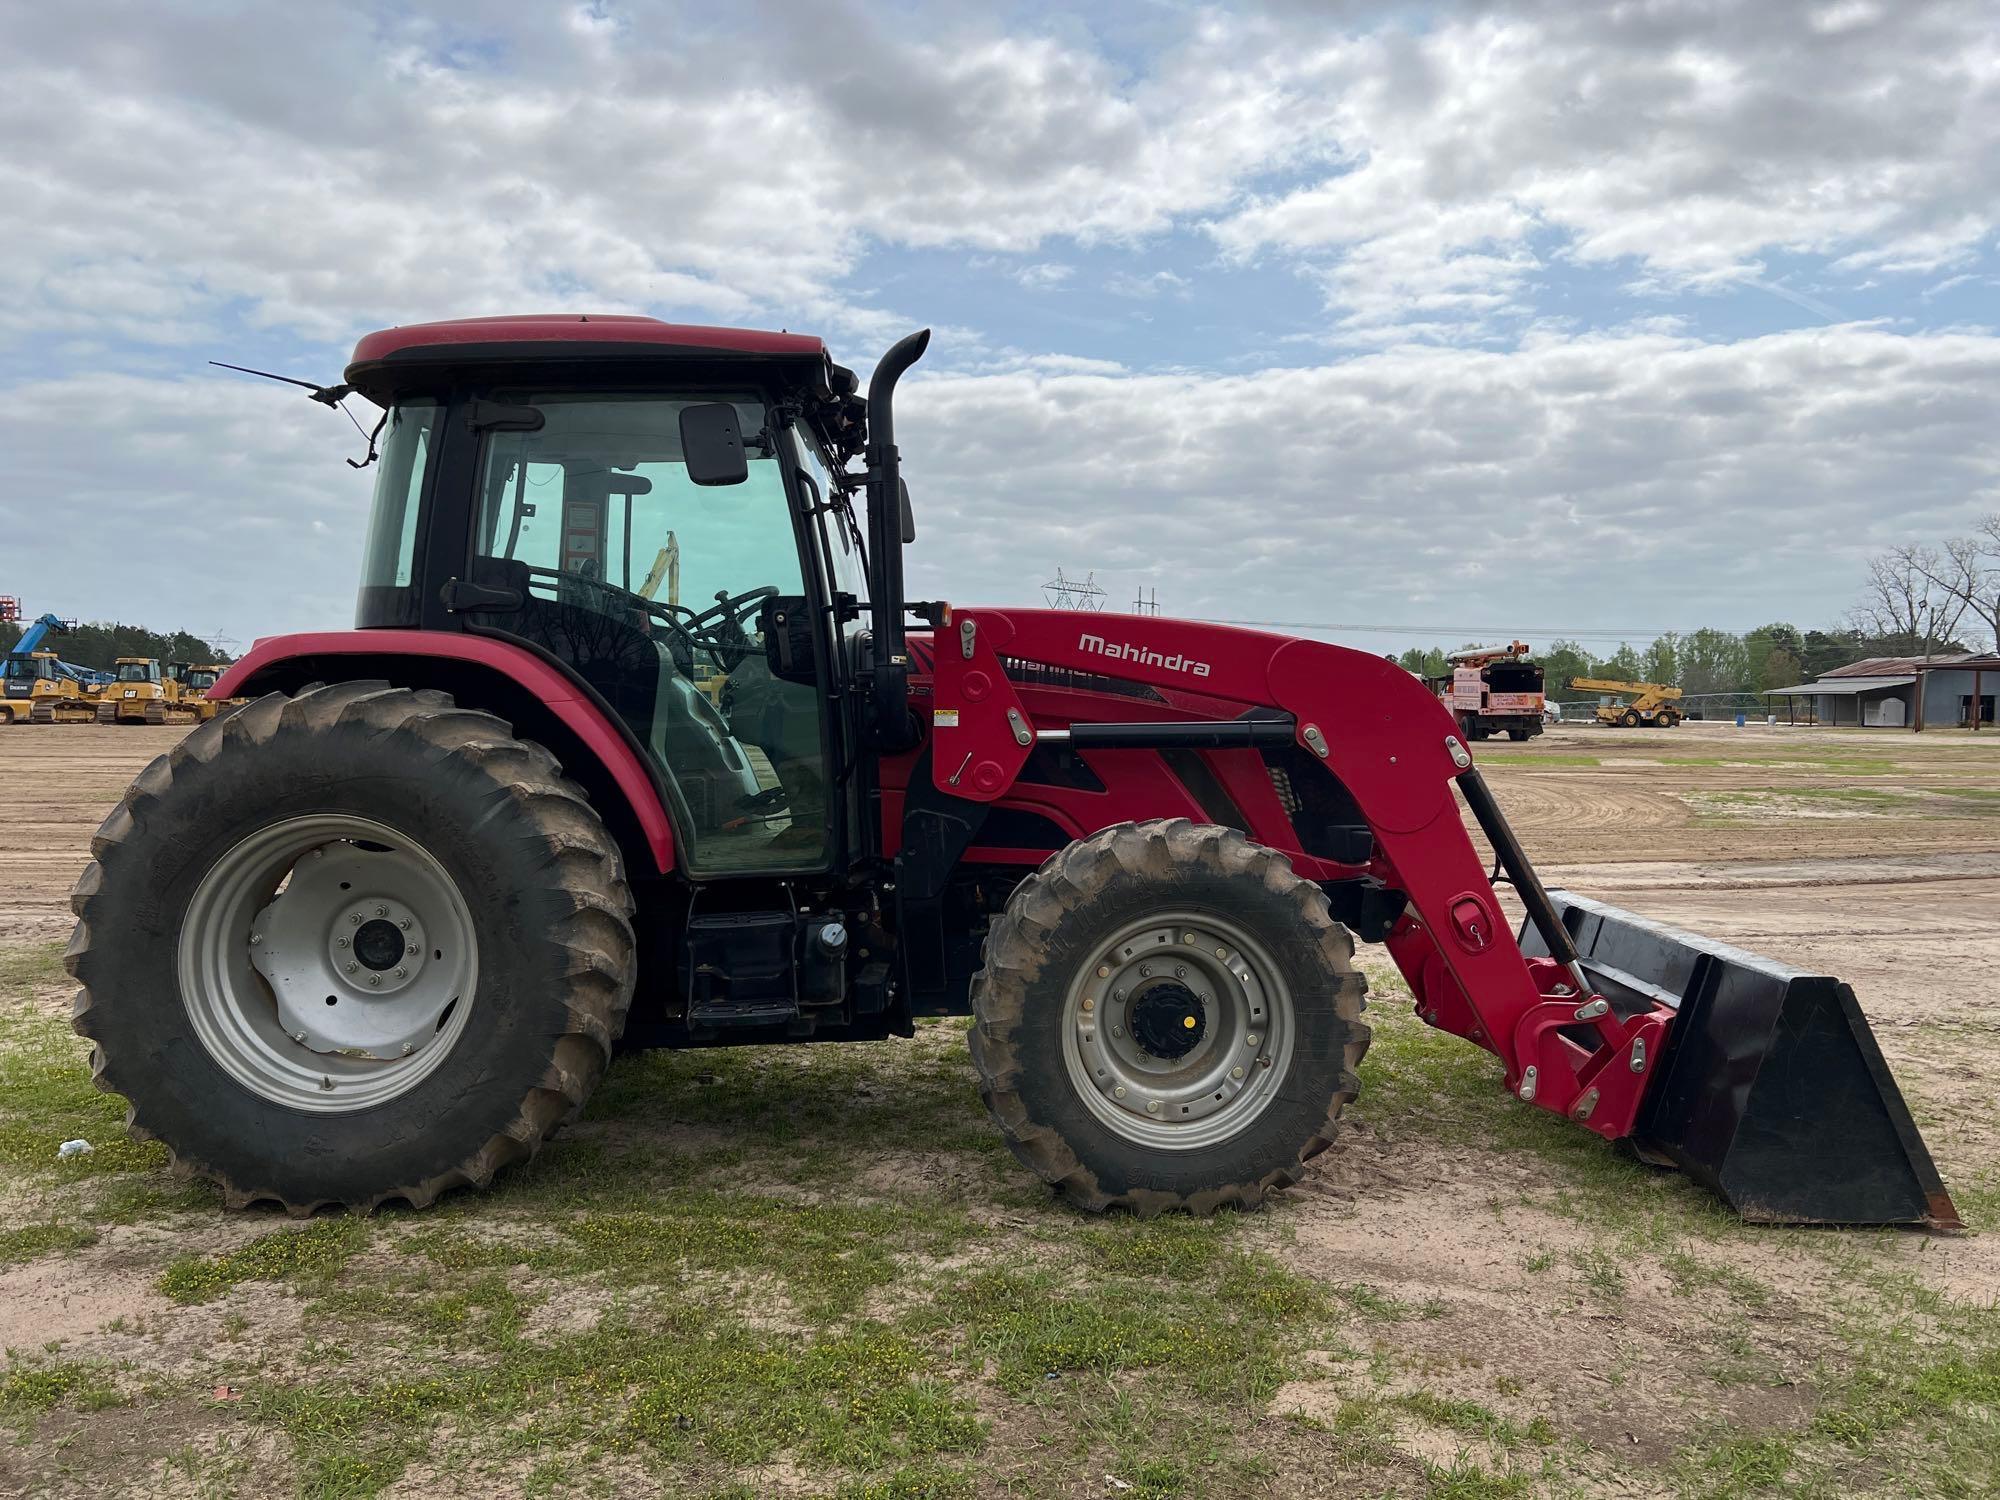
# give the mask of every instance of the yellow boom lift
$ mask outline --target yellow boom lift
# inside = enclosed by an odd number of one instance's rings
[[[1594,692],[1603,695],[1595,711],[1598,722],[1617,727],[1634,728],[1642,725],[1665,729],[1675,728],[1685,715],[1677,704],[1682,695],[1682,688],[1658,684],[1618,680],[1575,677],[1568,680],[1567,687],[1574,691]],[[1610,697],[1620,698],[1620,702],[1604,701]]]

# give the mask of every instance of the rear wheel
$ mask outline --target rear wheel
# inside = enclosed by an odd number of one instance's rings
[[[1225,1205],[1249,1208],[1298,1180],[1302,1164],[1330,1144],[1341,1107],[1359,1091],[1356,1071],[1370,1034],[1360,1019],[1366,982],[1352,967],[1352,938],[1332,918],[1323,892],[1294,873],[1283,856],[1225,828],[1173,820],[1113,826],[1060,852],[1020,886],[988,934],[982,969],[973,982],[971,1049],[984,1097],[1016,1156],[1081,1208],[1208,1212]]]
[[[1679,715],[1670,710],[1662,710],[1655,717],[1655,726],[1664,729],[1673,729],[1680,721]]]
[[[127,1096],[133,1134],[163,1140],[183,1167],[219,1183],[232,1206],[269,1198],[298,1214],[328,1203],[368,1209],[394,1199],[422,1206],[456,1184],[486,1185],[501,1166],[527,1158],[585,1102],[623,1025],[634,982],[633,908],[614,841],[550,756],[492,716],[457,707],[448,695],[352,682],[260,699],[233,718],[200,726],[145,771],[100,830],[72,902],[79,918],[67,963],[82,985],[74,1025],[91,1040],[98,1086]]]

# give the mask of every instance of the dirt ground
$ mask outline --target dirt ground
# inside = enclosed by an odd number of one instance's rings
[[[1413,1023],[1393,971],[1368,952],[1378,1037],[1343,1138],[1271,1212],[1199,1224],[1085,1226],[1043,1194],[984,1134],[957,1025],[925,1028],[916,1043],[621,1061],[588,1116],[509,1189],[436,1215],[315,1224],[331,1259],[266,1265],[283,1220],[223,1213],[168,1181],[143,1151],[74,1183],[0,1139],[0,1339],[10,1358],[0,1409],[22,1438],[0,1454],[0,1494],[172,1493],[1065,1495],[2000,1494],[2000,1118],[2000,735],[1689,724],[1664,733],[1561,725],[1534,742],[1475,750],[1543,879],[1852,983],[1972,1230],[1958,1235],[1747,1229],[1677,1176],[1647,1172],[1588,1135],[1504,1098],[1489,1058]],[[574,1377],[538,1374],[532,1403],[453,1382],[484,1358],[509,1368],[660,1312],[667,1297],[754,1341],[866,1326],[908,1337],[966,1422],[948,1436],[901,1416],[876,1449],[793,1432],[764,1446],[708,1434],[697,1414],[648,1437],[533,1416]],[[185,731],[80,726],[0,731],[0,790],[13,814],[0,847],[0,948],[23,955],[68,935],[67,895],[95,827],[133,773]],[[683,1194],[710,1218],[787,1203],[877,1216],[796,1260],[781,1237],[749,1237],[738,1261],[681,1237],[676,1261],[489,1257],[493,1242],[544,1241],[565,1215],[642,1217],[662,1237]],[[1189,1342],[1145,1343],[1146,1298],[1218,1320],[1244,1342],[1212,1368]],[[855,1262],[893,1250],[866,1297],[813,1311],[829,1254]],[[45,963],[16,986],[22,1026],[66,1014],[65,988]],[[472,1305],[430,1343],[382,1309],[417,1307],[418,1291]],[[378,1396],[387,1363],[457,1394],[340,1415]],[[1253,1267],[1259,1305],[1292,1310],[1238,1326]],[[874,1398],[848,1408],[844,1431],[874,1431]],[[642,1413],[649,1385],[597,1377]],[[217,1279],[215,1296],[182,1296],[195,1272]],[[989,1314],[996,1286],[1033,1291]]]

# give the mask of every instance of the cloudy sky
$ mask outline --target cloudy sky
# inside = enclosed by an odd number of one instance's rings
[[[1095,572],[1117,604],[1151,588],[1169,613],[1290,623],[1376,650],[1509,633],[1643,639],[1664,628],[1832,622],[1854,598],[1871,551],[1951,534],[2000,506],[2000,28],[1989,0],[1696,3],[1104,5],[1099,16],[1032,5],[762,4],[46,4],[0,2],[0,517],[0,589],[41,610],[251,636],[348,621],[369,488],[348,423],[280,387],[208,369],[211,357],[332,381],[358,333],[396,322],[512,311],[613,311],[821,332],[862,373],[896,334],[932,325],[932,352],[907,386],[898,426],[920,515],[912,589],[964,601],[1035,602],[1054,568]]]

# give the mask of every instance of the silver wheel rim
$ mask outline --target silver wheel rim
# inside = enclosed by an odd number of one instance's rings
[[[1289,1070],[1296,1029],[1292,996],[1270,951],[1243,928],[1209,913],[1172,910],[1129,923],[1104,943],[1067,989],[1062,1016],[1062,1050],[1070,1080],[1094,1117],[1128,1141],[1158,1149],[1192,1150],[1221,1144],[1241,1133],[1271,1104]]]
[[[195,1033],[214,1060],[238,1084],[275,1103],[314,1113],[347,1113],[383,1103],[412,1090],[443,1061],[463,1034],[477,986],[477,952],[470,912],[455,883],[437,860],[416,841],[377,821],[341,813],[292,818],[253,833],[221,856],[202,879],[188,908],[177,956],[180,990]]]

